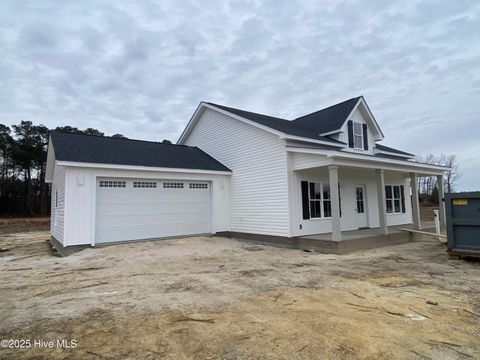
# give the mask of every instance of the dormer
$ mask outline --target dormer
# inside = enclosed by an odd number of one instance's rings
[[[375,142],[383,140],[384,136],[378,124],[365,101],[363,97],[359,97],[347,101],[346,104],[337,104],[335,107],[348,105],[348,112],[339,128],[321,134],[345,143],[349,146],[343,150],[347,151],[366,154],[374,154]],[[347,113],[344,109],[343,114]]]

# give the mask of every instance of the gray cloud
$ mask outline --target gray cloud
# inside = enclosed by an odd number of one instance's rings
[[[52,127],[65,124],[81,127],[96,127],[108,133],[122,132],[129,137],[156,140],[167,138],[176,140],[200,100],[207,100],[287,118],[292,118],[363,93],[386,134],[385,144],[418,153],[456,153],[460,159],[464,173],[462,188],[477,188],[480,171],[479,115],[478,104],[480,89],[480,3],[470,0],[450,1],[407,0],[400,3],[383,1],[339,1],[316,2],[241,0],[204,2],[194,1],[146,1],[130,2],[96,1],[68,2],[11,0],[0,4],[0,122],[9,124],[28,119]]]

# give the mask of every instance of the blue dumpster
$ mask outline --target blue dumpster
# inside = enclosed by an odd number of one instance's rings
[[[459,193],[450,193],[445,195],[446,223],[447,227],[448,247],[448,252],[453,255],[462,256],[476,257],[480,258],[480,192],[463,192]]]

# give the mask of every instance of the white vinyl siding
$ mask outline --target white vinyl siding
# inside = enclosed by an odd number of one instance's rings
[[[277,136],[211,109],[205,109],[192,131],[185,141],[185,145],[196,146],[210,155],[232,170],[230,200],[230,231],[235,232],[251,233],[284,236],[289,236],[287,169],[285,142]]]
[[[66,167],[66,198],[65,239],[68,246],[86,244],[95,245],[96,196],[99,184],[97,180],[114,179],[128,179],[125,188],[100,188],[107,190],[128,190],[137,193],[163,191],[163,183],[185,183],[186,189],[190,181],[197,183],[208,183],[209,190],[191,190],[192,193],[205,192],[209,193],[211,197],[211,232],[229,231],[229,218],[228,214],[229,202],[229,176],[223,175],[196,174],[177,172],[148,171],[92,168]],[[140,182],[157,182],[157,188],[133,188],[133,181]],[[172,191],[183,191],[183,189],[172,189]]]
[[[62,166],[55,165],[51,191],[51,223],[50,227],[52,236],[57,240],[63,244],[64,240],[64,235],[65,195],[65,168]]]

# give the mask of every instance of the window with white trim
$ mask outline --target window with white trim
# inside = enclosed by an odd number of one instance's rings
[[[353,130],[354,144],[354,148],[357,149],[362,149],[363,151],[363,127],[362,123],[357,122],[353,122]]]
[[[156,182],[144,181],[134,181],[133,183],[133,187],[136,188],[157,188],[157,184]]]
[[[401,198],[401,189],[400,185],[386,185],[385,187],[386,203],[386,207],[387,213],[393,214],[397,214],[402,213]]]
[[[208,189],[208,184],[206,183],[189,183],[189,188],[192,189]]]
[[[126,181],[110,180],[103,180],[99,181],[99,187],[118,188],[125,188],[126,186]]]
[[[183,189],[184,187],[184,183],[178,182],[164,182],[163,184],[163,188],[170,188]]]
[[[328,183],[309,182],[309,196],[310,214],[310,218],[330,218],[332,214],[331,211],[331,202],[330,187]]]

